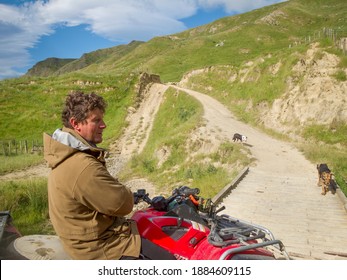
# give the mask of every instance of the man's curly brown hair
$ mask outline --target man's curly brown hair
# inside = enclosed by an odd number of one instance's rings
[[[69,93],[67,97],[65,102],[65,106],[62,113],[62,122],[65,127],[72,128],[70,121],[71,118],[75,118],[77,122],[84,122],[88,117],[90,112],[91,112],[95,109],[99,109],[104,113],[107,106],[107,104],[103,98],[95,93],[91,93],[87,94],[81,91],[75,91],[70,93]]]

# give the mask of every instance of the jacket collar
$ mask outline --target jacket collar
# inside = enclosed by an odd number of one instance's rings
[[[105,157],[107,153],[105,149],[97,147],[95,144],[92,144],[85,140],[85,139],[72,129],[65,127],[61,128],[63,129],[56,129],[52,136],[51,135],[51,139],[61,144],[70,148],[72,148],[69,153],[73,153],[73,150],[77,150],[90,154],[96,158],[105,165]]]
[[[87,150],[91,148],[91,145],[87,145],[89,144],[77,133],[73,130],[65,127],[62,129],[56,129],[52,136],[52,139],[59,142],[64,145],[68,146],[74,149],[77,149],[82,151]]]

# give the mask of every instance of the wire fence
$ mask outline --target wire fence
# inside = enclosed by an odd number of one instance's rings
[[[347,53],[347,34],[344,33],[335,29],[329,28],[324,28],[321,30],[317,31],[313,33],[313,35],[306,36],[304,39],[304,43],[311,43],[318,40],[325,38],[327,38],[331,40],[336,48],[341,49],[344,55],[346,55]]]
[[[13,139],[11,140],[0,140],[0,155],[5,156],[12,156],[20,154],[26,154],[41,153],[43,150],[43,146],[42,141],[34,140],[17,140]]]

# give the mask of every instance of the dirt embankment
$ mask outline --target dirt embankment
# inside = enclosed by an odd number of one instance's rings
[[[285,94],[279,98],[275,100],[271,107],[266,106],[260,109],[264,125],[281,133],[288,134],[295,139],[297,132],[305,126],[312,124],[319,124],[330,125],[334,123],[347,123],[347,81],[337,81],[334,76],[339,69],[338,65],[340,61],[337,56],[320,50],[317,44],[312,44],[311,47],[298,63],[293,68],[293,75],[287,79],[288,88]],[[343,69],[347,74],[347,69]]]

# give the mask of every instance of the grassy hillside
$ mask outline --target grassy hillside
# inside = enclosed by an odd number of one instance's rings
[[[214,65],[232,65],[236,67],[247,61],[270,53],[272,54],[281,53],[290,46],[298,42],[303,43],[311,36],[312,37],[324,28],[331,28],[338,31],[341,35],[346,34],[346,4],[340,0],[329,1],[328,5],[323,1],[313,1],[294,0],[267,7],[237,16],[223,18],[212,23],[174,35],[154,38],[119,60],[117,66],[111,63],[111,59],[99,66],[98,70],[107,72],[120,71],[120,69],[137,69],[159,74],[164,82],[173,81],[179,81],[185,73],[193,69],[198,69]],[[84,70],[87,72],[95,71],[94,66]]]
[[[103,64],[104,60],[112,58],[114,62],[127,54],[131,52],[144,42],[138,41],[133,41],[127,45],[121,45],[110,48],[98,50],[90,53],[84,54],[81,58],[71,62],[71,63],[65,65],[58,70],[55,74],[59,75],[64,73],[77,71],[91,65],[97,66],[95,65]]]
[[[55,72],[62,68],[66,65],[76,60],[74,59],[65,59],[51,58],[47,58],[46,60],[39,62],[30,69],[28,71],[26,75],[29,76],[40,76],[44,77],[53,75]]]
[[[134,95],[133,85],[137,82],[138,77],[129,75],[123,76],[118,76],[73,74],[63,75],[58,77],[40,78],[25,77],[2,81],[0,85],[0,101],[1,107],[0,116],[2,121],[0,127],[1,135],[1,139],[27,139],[29,140],[41,138],[43,132],[53,132],[55,128],[61,126],[61,113],[66,95],[71,91],[76,90],[81,90],[87,92],[95,92],[103,95],[109,105],[105,121],[109,123],[110,131],[108,135],[106,132],[106,140],[118,135],[125,117],[127,107],[133,103]]]

